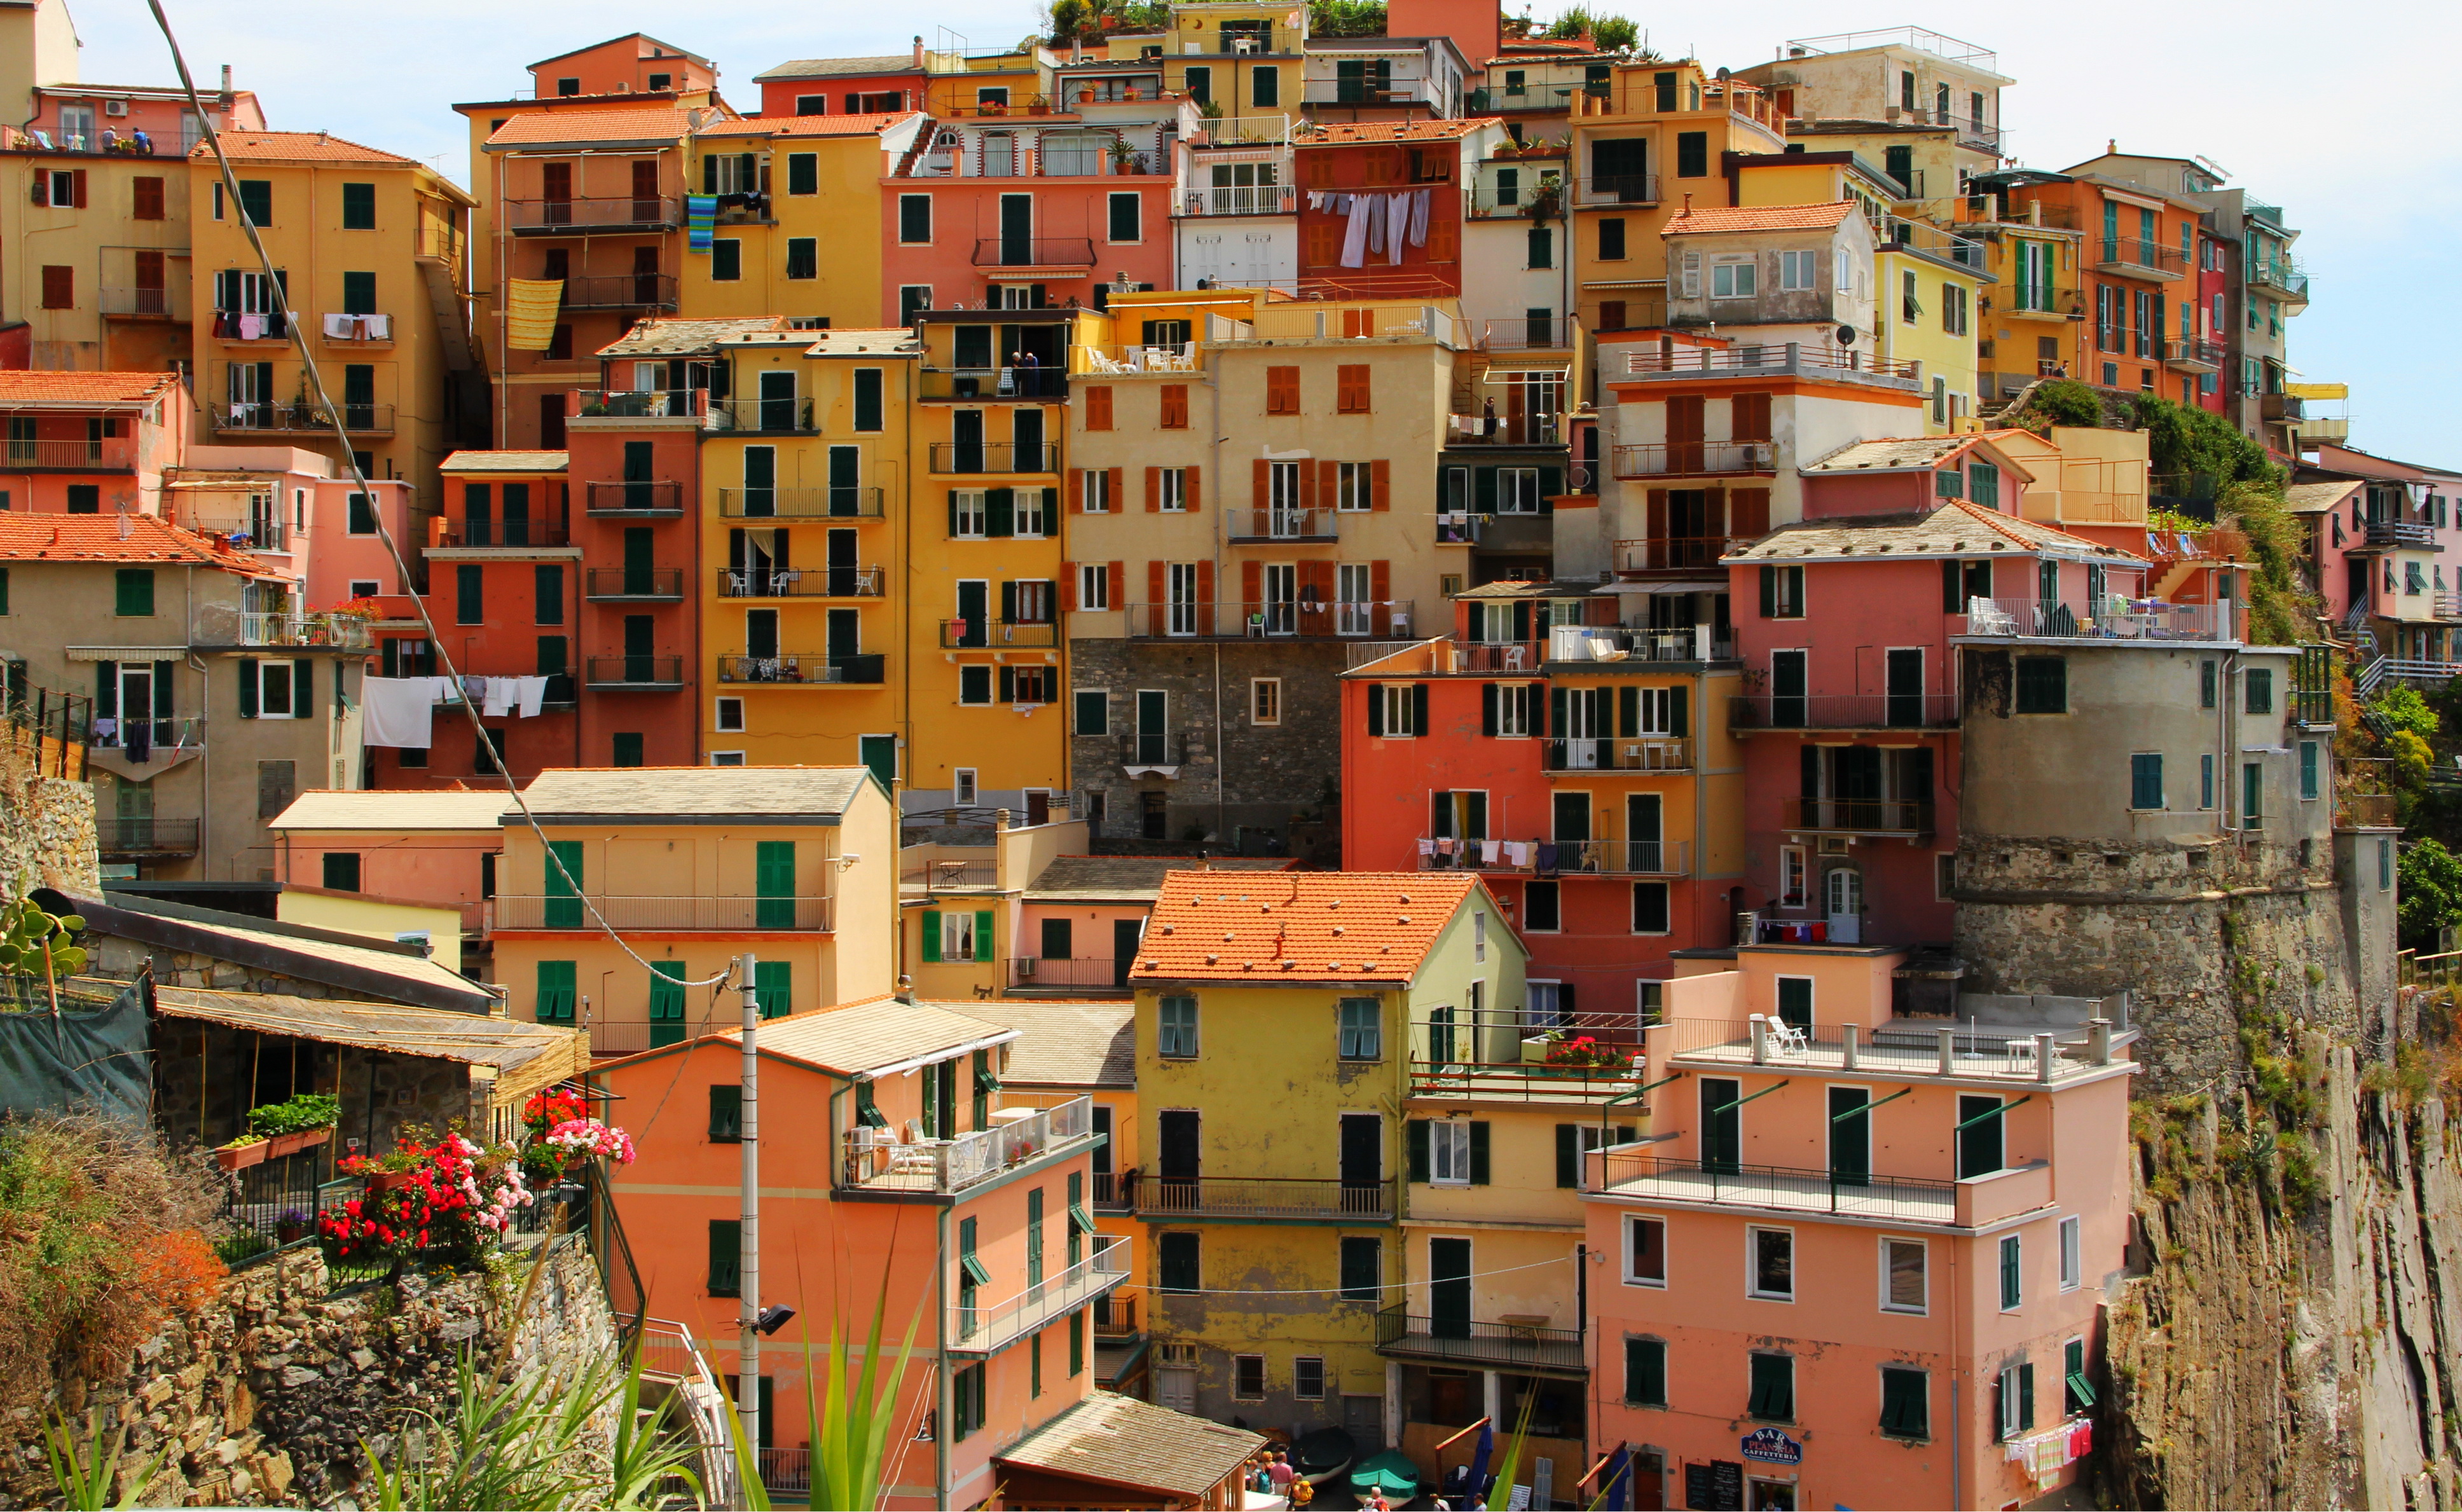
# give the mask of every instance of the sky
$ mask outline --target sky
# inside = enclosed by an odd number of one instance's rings
[[[1657,51],[1739,69],[1775,56],[1786,39],[1912,23],[1998,51],[2010,150],[2023,165],[2056,170],[2095,155],[2115,140],[2123,151],[2212,159],[2257,198],[2284,206],[2312,283],[2312,304],[2291,326],[2290,360],[2301,380],[2349,383],[2353,444],[2409,462],[2462,467],[2462,445],[2438,385],[2462,343],[2462,292],[2445,279],[2462,226],[2462,150],[2439,118],[2451,91],[2439,66],[2462,48],[2462,4],[2350,0],[2337,6],[2250,0],[2232,7],[2084,0],[2024,19],[1957,5],[1847,11],[1831,0],[1764,0],[1661,10],[1630,7]],[[977,47],[1016,42],[1039,24],[1033,0],[928,0],[887,19],[878,5],[758,3],[690,14],[641,0],[507,8],[500,0],[420,0],[404,6],[306,0],[162,0],[202,89],[229,62],[277,129],[319,130],[434,162],[457,181],[467,181],[465,126],[451,102],[507,97],[529,85],[527,63],[637,30],[718,62],[722,92],[741,111],[759,107],[754,76],[787,58],[907,52],[918,31],[936,45],[944,27]],[[172,83],[169,54],[143,0],[69,0],[82,39],[80,76],[91,83]]]

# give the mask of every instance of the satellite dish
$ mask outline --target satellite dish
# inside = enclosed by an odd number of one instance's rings
[[[1852,346],[1857,338],[1856,329],[1850,325],[1843,325],[1837,329],[1836,337],[1841,346]]]

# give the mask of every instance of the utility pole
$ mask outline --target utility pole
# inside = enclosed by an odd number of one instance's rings
[[[745,1437],[758,1472],[761,1420],[759,1340],[759,1156],[757,1025],[759,1020],[755,953],[747,952],[737,958],[742,1012],[741,1134],[742,1168],[739,1274],[740,1336],[737,1405]],[[747,1504],[753,1488],[746,1486]]]

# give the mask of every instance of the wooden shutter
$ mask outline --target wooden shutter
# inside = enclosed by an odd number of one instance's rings
[[[48,171],[38,170],[33,175],[32,188],[32,205],[48,207],[50,203],[50,195],[49,190],[50,175]]]
[[[1067,475],[1067,506],[1069,513],[1084,513],[1084,468],[1069,468]]]
[[[1078,608],[1077,599],[1078,563],[1064,563],[1062,574],[1058,586],[1059,608],[1065,611],[1074,611]]]
[[[1160,476],[1162,469],[1158,466],[1149,466],[1144,469],[1144,508],[1147,512],[1158,512],[1160,506]]]
[[[1200,627],[1209,627],[1206,633],[1218,632],[1220,627],[1214,624],[1213,617],[1215,594],[1214,565],[1210,559],[1197,563],[1197,588]]]
[[[1192,514],[1199,513],[1199,482],[1201,469],[1194,464],[1183,468],[1183,498],[1185,512]]]
[[[1300,465],[1301,495],[1299,503],[1303,509],[1312,510],[1318,507],[1321,493],[1328,502],[1338,496],[1337,463],[1320,462],[1313,469],[1304,461]]]
[[[244,658],[238,659],[238,710],[242,719],[256,719],[259,712],[259,664],[255,658]]]
[[[920,916],[920,932],[921,959],[927,962],[939,962],[941,958],[939,917],[938,913],[927,911]]]
[[[1475,1186],[1490,1184],[1491,1158],[1490,1152],[1490,1125],[1485,1121],[1473,1121],[1470,1126],[1470,1184]]]
[[[1108,385],[1096,385],[1086,388],[1087,409],[1085,428],[1089,431],[1110,431],[1112,427],[1112,389]]]
[[[1769,532],[1769,488],[1737,488],[1730,493],[1729,535],[1738,538],[1756,539]]]
[[[165,219],[164,179],[158,177],[138,177],[133,180],[133,218],[139,220],[161,221]]]
[[[1772,565],[1762,565],[1759,569],[1760,616],[1763,618],[1776,618],[1778,568]]]
[[[1260,512],[1269,508],[1271,490],[1271,464],[1261,458],[1253,462],[1253,489],[1252,508]]]
[[[1381,738],[1383,734],[1383,714],[1384,689],[1382,684],[1369,683],[1363,685],[1367,702],[1367,727],[1370,738]]]
[[[1427,682],[1413,683],[1413,735],[1425,736],[1430,733],[1430,688]]]
[[[1391,462],[1385,459],[1377,459],[1371,464],[1371,509],[1375,511],[1390,511],[1390,502]]]
[[[1390,561],[1386,559],[1375,559],[1371,562],[1371,600],[1381,605],[1391,597],[1390,577]]]
[[[1124,507],[1125,496],[1124,486],[1124,469],[1117,467],[1106,469],[1107,481],[1107,502],[1114,512],[1119,512]]]
[[[1124,562],[1112,561],[1107,564],[1108,605],[1114,610],[1125,609],[1125,584]]]
[[[1671,737],[1685,738],[1689,736],[1689,690],[1681,685],[1670,687],[1668,733]]]
[[[1159,427],[1166,429],[1187,428],[1189,422],[1188,406],[1188,386],[1184,384],[1160,385],[1159,415]]]
[[[83,208],[88,206],[88,171],[80,168],[73,171],[72,177],[73,194],[72,204],[74,207]]]
[[[1731,439],[1737,442],[1768,442],[1771,438],[1771,396],[1765,393],[1737,395],[1732,401],[1731,425]]]
[[[1492,682],[1482,682],[1481,687],[1481,735],[1494,738],[1498,731],[1499,686]]]
[[[1262,601],[1262,588],[1261,584],[1262,565],[1253,559],[1242,563],[1242,601],[1243,605],[1242,614],[1249,613]]]
[[[1668,490],[1664,488],[1647,489],[1646,519],[1647,536],[1653,542],[1665,542],[1668,529]]]
[[[1162,621],[1161,617],[1166,601],[1166,563],[1159,561],[1148,561],[1148,603],[1152,606],[1155,618],[1154,627],[1157,633]]]

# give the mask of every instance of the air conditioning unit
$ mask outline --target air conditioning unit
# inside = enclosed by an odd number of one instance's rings
[[[1030,979],[1034,977],[1036,964],[1034,958],[1021,958],[1016,961],[1017,975],[1022,979]]]
[[[129,113],[129,105],[125,99],[106,99],[103,106],[104,114],[111,117],[126,117]]]

